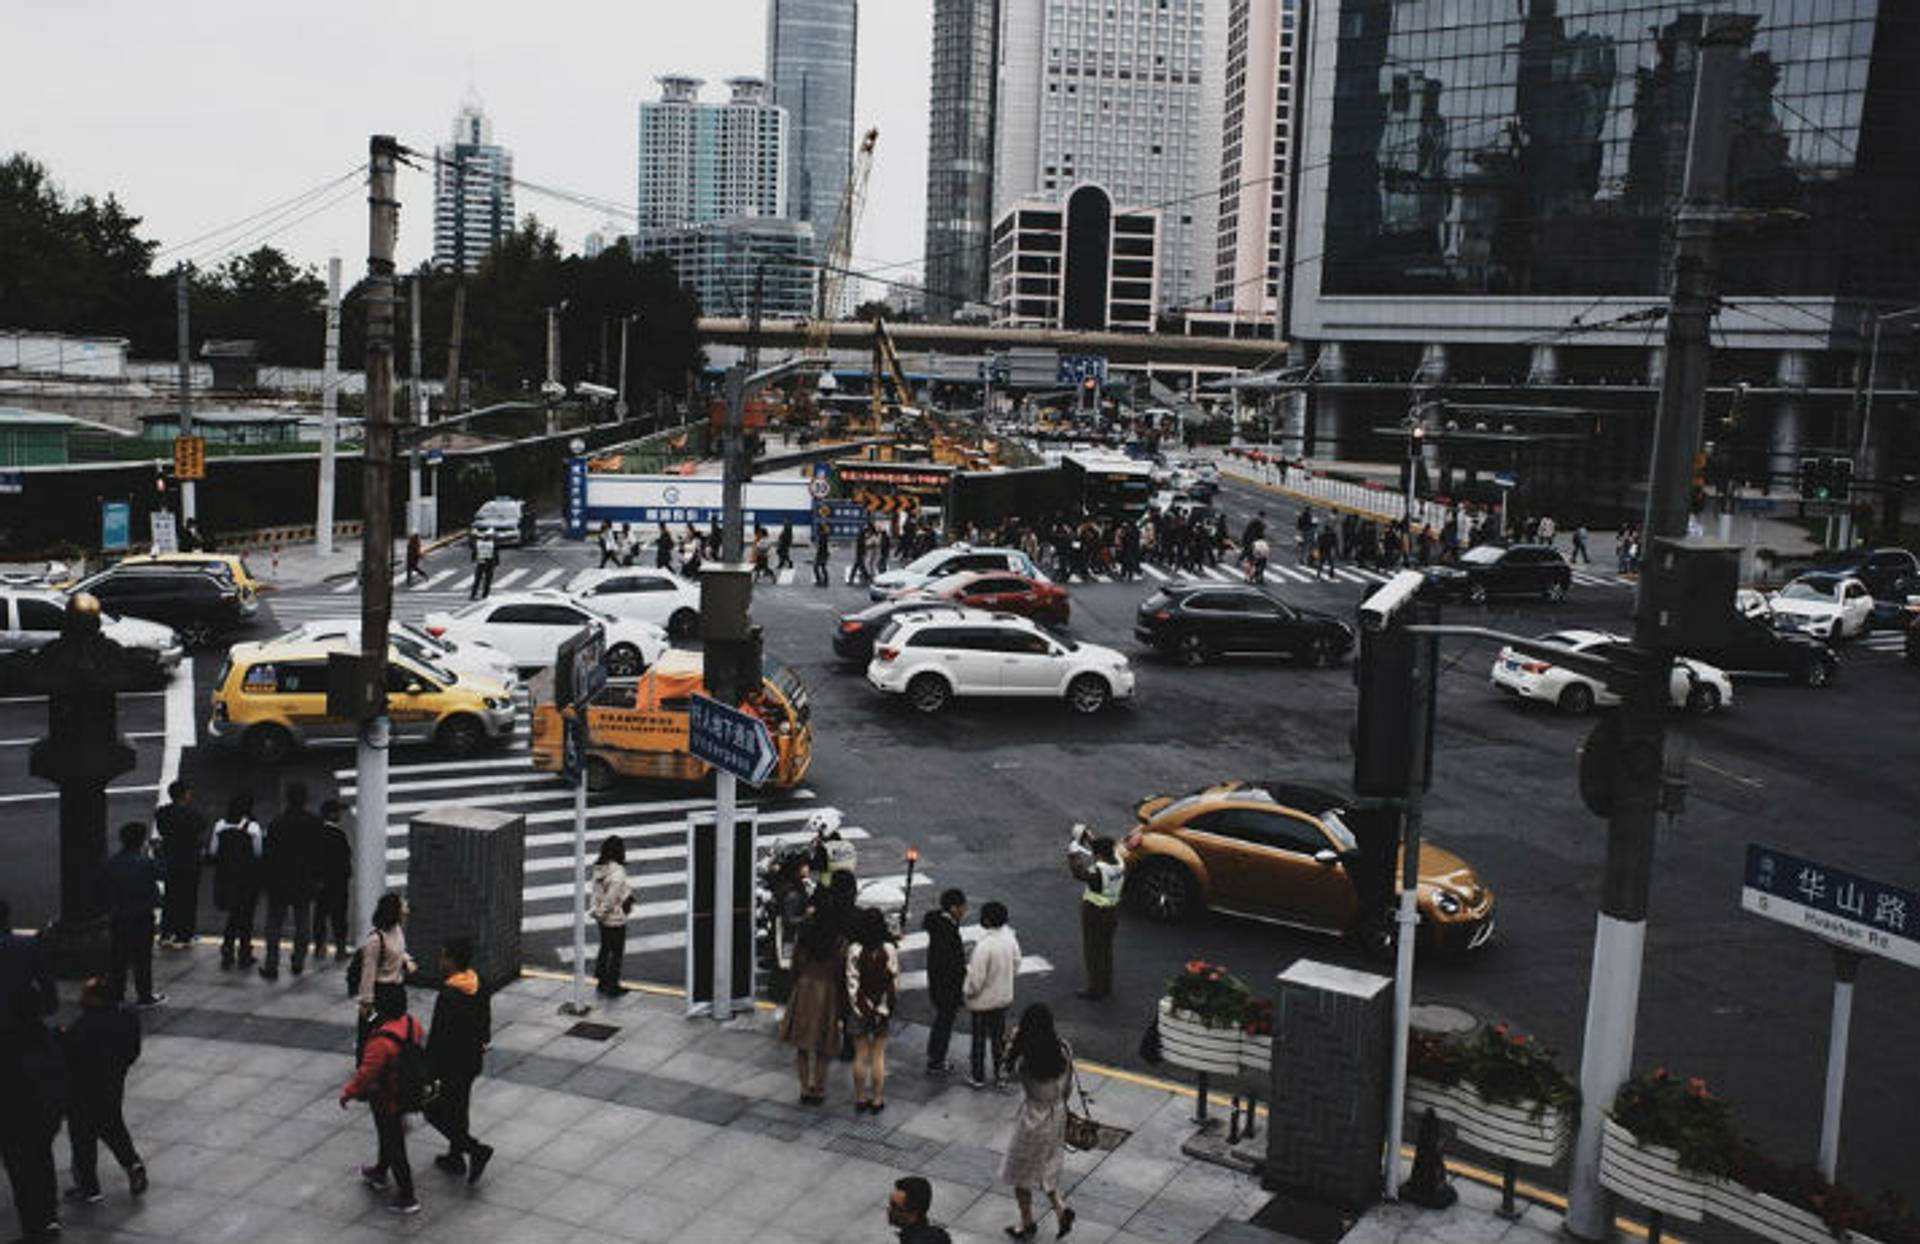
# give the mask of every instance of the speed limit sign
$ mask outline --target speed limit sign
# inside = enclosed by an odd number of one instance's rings
[[[826,475],[815,475],[809,483],[810,494],[817,500],[824,500],[831,494],[831,481]]]

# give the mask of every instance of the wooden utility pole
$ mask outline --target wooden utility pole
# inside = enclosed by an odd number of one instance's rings
[[[366,306],[365,441],[362,499],[364,520],[360,580],[362,600],[361,644],[357,671],[359,735],[357,748],[354,868],[355,927],[370,927],[374,907],[385,885],[390,723],[387,710],[386,671],[393,589],[392,478],[394,459],[394,408],[395,298],[394,261],[399,205],[395,196],[395,169],[400,145],[392,136],[374,135],[370,142],[370,233]]]
[[[177,346],[180,399],[178,436],[183,438],[193,436],[189,313],[190,281],[188,267],[183,263],[176,268]],[[182,529],[197,516],[196,483],[189,479],[181,479],[179,483]]]
[[[1567,1231],[1581,1240],[1612,1238],[1611,1200],[1599,1181],[1603,1125],[1616,1093],[1631,1073],[1657,819],[1663,803],[1665,731],[1673,652],[1665,636],[1674,583],[1656,542],[1682,540],[1687,534],[1693,458],[1699,448],[1711,350],[1709,329],[1716,308],[1715,233],[1723,209],[1732,129],[1731,89],[1757,18],[1719,13],[1702,16],[1686,170],[1677,220],[1671,296],[1666,320],[1665,367],[1655,425],[1651,477],[1643,527],[1648,554],[1637,591],[1634,638],[1616,660],[1627,672],[1614,757],[1601,907],[1597,922],[1581,1068],[1581,1115],[1570,1175]]]
[[[334,550],[335,505],[335,480],[337,465],[337,420],[338,410],[341,259],[336,256],[328,260],[328,291],[325,316],[319,472],[316,517],[316,549],[321,558],[330,558]]]

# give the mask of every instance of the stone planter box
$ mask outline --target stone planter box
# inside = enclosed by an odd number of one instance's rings
[[[1817,1214],[1729,1180],[1716,1180],[1708,1185],[1707,1211],[1709,1215],[1777,1244],[1832,1244],[1836,1237]]]
[[[1689,1221],[1698,1222],[1705,1215],[1709,1180],[1679,1167],[1677,1151],[1664,1147],[1640,1144],[1631,1133],[1610,1118],[1605,1120],[1599,1181],[1610,1190],[1651,1210]]]
[[[1162,1056],[1166,1062],[1192,1071],[1220,1075],[1237,1075],[1241,1067],[1242,1034],[1238,1026],[1215,1028],[1207,1026],[1191,1013],[1174,1009],[1169,1000],[1163,997],[1159,1002],[1158,1022]]]
[[[1546,1109],[1536,1115],[1531,1103],[1506,1104],[1486,1101],[1469,1085],[1448,1086],[1410,1076],[1407,1083],[1406,1116],[1416,1121],[1431,1107],[1440,1119],[1453,1125],[1460,1141],[1476,1149],[1506,1159],[1543,1167],[1555,1165],[1566,1153],[1572,1141],[1572,1121],[1564,1110]]]
[[[1273,1039],[1270,1035],[1252,1035],[1242,1033],[1241,1038],[1239,1074],[1244,1078],[1253,1081],[1263,1089],[1272,1075]]]

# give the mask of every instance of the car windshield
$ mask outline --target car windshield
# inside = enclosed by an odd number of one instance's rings
[[[1822,576],[1807,576],[1788,584],[1781,593],[1782,598],[1791,600],[1828,601],[1836,595],[1839,582],[1837,578]]]
[[[1497,562],[1504,550],[1494,545],[1481,545],[1470,549],[1460,557],[1462,563],[1473,565],[1488,565]]]
[[[510,502],[500,502],[496,501],[483,504],[476,513],[476,520],[507,521],[517,521],[517,504]]]
[[[930,575],[951,557],[957,551],[954,547],[934,550],[925,554],[903,567],[905,573],[924,576]]]

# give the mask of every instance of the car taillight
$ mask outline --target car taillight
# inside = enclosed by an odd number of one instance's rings
[[[1520,668],[1525,672],[1531,674],[1543,674],[1552,668],[1548,662],[1535,660],[1520,662]]]
[[[875,655],[877,659],[883,662],[890,662],[896,659],[899,654],[899,649],[892,647],[881,647],[876,650]]]
[[[841,621],[840,628],[841,632],[847,634],[854,634],[859,632],[864,628],[864,624],[860,622],[851,620]]]
[[[1160,622],[1167,622],[1171,620],[1171,615],[1169,611],[1162,610],[1152,613],[1150,616],[1153,621]]]
[[[437,626],[429,624],[424,627],[427,632],[436,638],[442,637],[445,633],[447,628],[443,626]]]

